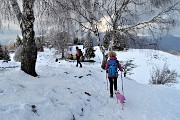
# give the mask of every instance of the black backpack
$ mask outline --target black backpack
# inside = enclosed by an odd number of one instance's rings
[[[79,50],[80,56],[83,56],[83,54],[80,48]]]

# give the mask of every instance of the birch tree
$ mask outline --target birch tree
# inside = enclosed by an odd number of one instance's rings
[[[108,16],[109,20],[108,22],[109,30],[110,31],[112,31],[112,44],[111,48],[117,44],[117,42],[121,43],[123,48],[123,44],[134,44],[134,45],[138,44],[145,47],[150,46],[156,45],[156,40],[175,26],[178,20],[178,17],[176,17],[179,13],[180,1],[176,0],[103,0],[102,4],[102,8],[104,12],[100,12],[104,15],[101,16]],[[144,41],[143,37],[139,37],[138,34],[144,34],[148,35],[151,40],[148,40]],[[123,39],[115,39],[116,34],[121,34],[117,36],[123,36],[120,38],[125,38]],[[124,40],[124,39],[127,41],[121,41]],[[116,40],[120,40],[120,41],[116,41]]]
[[[81,16],[80,20],[73,17],[71,18],[79,24],[80,24],[82,28],[92,31],[97,38],[99,45],[101,46],[99,34],[100,33],[101,19],[107,20],[105,25],[111,33],[111,45],[110,47],[112,51],[114,46],[120,43],[120,46],[126,44],[125,46],[129,44],[138,45],[144,47],[156,47],[158,38],[165,34],[177,24],[179,18],[178,17],[180,10],[180,0],[66,0],[66,4],[61,4],[62,6],[67,5],[70,10],[76,15]],[[103,47],[100,47],[102,51],[103,59],[105,56],[105,51]],[[150,36],[145,38],[138,35],[143,34]],[[118,37],[116,40],[116,36],[120,36],[120,42]]]
[[[34,6],[35,0],[22,0],[22,12],[20,6],[20,5],[17,0],[0,0],[1,4],[1,11],[0,11],[2,15],[5,20],[10,20],[15,19],[12,17],[16,17],[17,20],[21,30],[23,38],[23,43],[22,41],[23,47],[22,53],[21,70],[24,71],[24,72],[33,76],[37,76],[37,74],[35,70],[36,61],[37,57],[37,51],[34,38],[35,33],[34,30],[34,23],[35,19],[34,14]]]
[[[11,21],[16,24],[16,22],[19,26],[20,27],[23,38],[22,43],[21,65],[21,70],[28,74],[33,76],[35,77],[39,74],[37,74],[35,69],[36,65],[37,53],[37,49],[34,36],[35,36],[34,25],[35,23],[35,18],[37,18],[36,20],[43,21],[41,22],[47,25],[43,27],[45,28],[44,29],[48,28],[47,26],[51,24],[49,23],[53,23],[53,26],[59,19],[53,19],[54,16],[51,16],[51,13],[54,13],[54,9],[53,9],[55,5],[55,1],[53,0],[0,0],[0,11],[1,15],[0,20],[1,26],[4,21],[7,22],[8,20],[8,26],[10,26]],[[37,23],[39,22],[37,21],[36,21]]]
[[[66,52],[68,48],[68,44],[72,42],[70,38],[68,37],[70,36],[68,32],[57,32],[59,33],[52,31],[53,33],[52,32],[49,36],[48,35],[46,39],[50,41],[51,41],[51,43],[53,47],[54,48],[59,51],[58,52],[57,54],[60,54],[61,52],[61,58],[63,58],[64,60],[65,56],[65,52]]]
[[[102,16],[100,13],[101,8],[101,4],[100,0],[64,0],[62,4],[62,2],[58,2],[60,7],[64,7],[62,8],[67,9],[70,11],[71,11],[71,16],[69,16],[69,19],[76,23],[80,25],[81,28],[79,29],[87,30],[91,31],[97,38],[97,42],[99,47],[100,47],[103,57],[104,60],[105,56],[105,51],[101,43],[100,33],[100,29],[99,28],[101,24],[100,18],[101,20]]]

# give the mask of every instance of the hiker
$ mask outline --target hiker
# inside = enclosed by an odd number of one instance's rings
[[[120,71],[124,71],[123,70],[119,62],[116,57],[116,53],[112,51],[111,50],[108,54],[109,60],[107,60],[105,69],[108,75],[108,77],[110,85],[110,96],[112,99],[113,95],[113,87],[114,85],[115,94],[117,91],[117,84],[118,72],[118,68]]]
[[[79,63],[80,65],[80,69],[82,66],[82,65],[80,61],[80,57],[83,56],[80,54],[82,54],[80,49],[77,47],[76,48],[76,53],[77,65],[76,66],[77,68]]]

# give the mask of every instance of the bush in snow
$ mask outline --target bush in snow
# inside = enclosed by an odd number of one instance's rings
[[[4,56],[4,52],[0,43],[0,60],[3,60]]]
[[[124,73],[124,77],[125,77],[127,73],[129,75],[133,74],[132,70],[137,67],[133,62],[133,60],[129,60],[125,61],[120,61],[120,63],[123,69]]]
[[[177,83],[177,78],[179,77],[178,73],[174,70],[170,70],[168,66],[166,65],[168,64],[164,64],[164,67],[161,69],[157,67],[154,69],[153,70],[151,76],[151,78],[150,83],[153,84],[164,84],[162,85],[169,83]]]
[[[5,46],[5,49],[3,49],[1,43],[0,45],[0,60],[4,60],[4,62],[6,62],[10,61],[10,58],[8,50],[7,50]]]
[[[18,46],[15,52],[15,54],[13,58],[13,59],[18,62],[21,62],[21,58],[22,48],[20,45],[19,48]]]
[[[94,52],[96,51],[92,48],[87,48],[85,51],[85,57],[89,60],[91,59],[89,58],[94,58],[95,57],[95,53]]]
[[[8,62],[8,61],[12,60],[10,58],[9,52],[5,47],[4,54],[4,61]]]

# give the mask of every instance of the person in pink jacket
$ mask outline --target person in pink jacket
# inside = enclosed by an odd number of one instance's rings
[[[110,51],[108,54],[109,59],[107,60],[106,64],[105,69],[107,72],[110,85],[110,97],[113,97],[113,85],[114,87],[115,93],[117,90],[117,83],[118,73],[117,69],[121,70],[119,71],[123,71],[123,70],[119,62],[116,57],[116,53],[114,51]],[[115,73],[112,73],[113,72]]]

